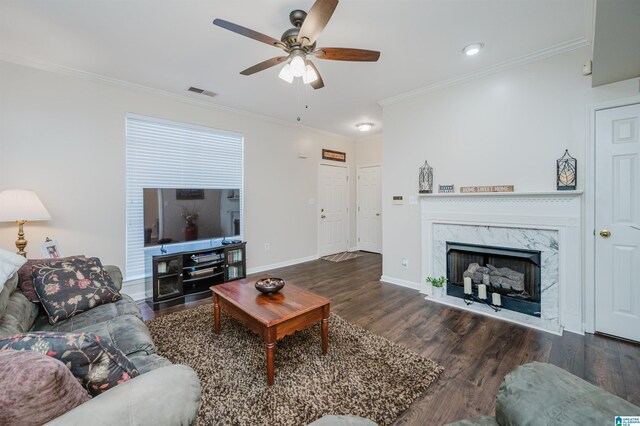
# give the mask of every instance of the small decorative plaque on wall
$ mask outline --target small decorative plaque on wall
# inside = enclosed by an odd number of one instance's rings
[[[439,187],[438,192],[441,193],[453,193],[454,191],[454,185],[452,184],[440,184]]]
[[[327,160],[343,162],[346,162],[346,153],[344,152],[335,151],[327,149],[322,149],[322,159]]]
[[[204,189],[176,189],[176,200],[204,200]]]
[[[514,192],[514,185],[497,185],[495,186],[477,186],[461,187],[460,190],[461,193],[478,193],[501,192]]]

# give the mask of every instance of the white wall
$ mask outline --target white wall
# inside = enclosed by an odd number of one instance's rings
[[[383,275],[396,282],[416,285],[421,282],[420,213],[418,204],[391,205],[392,195],[418,195],[418,168],[427,160],[434,169],[434,185],[454,183],[457,192],[460,186],[514,184],[516,191],[555,191],[555,163],[566,147],[578,161],[579,190],[583,188],[586,141],[586,106],[597,102],[636,95],[638,91],[638,80],[592,89],[590,77],[581,76],[582,64],[592,55],[589,47],[574,51],[432,92],[399,103],[384,106],[383,183]],[[407,269],[401,266],[402,257],[409,260]]]
[[[0,62],[0,190],[14,188],[35,190],[53,217],[50,222],[25,224],[29,257],[40,257],[40,244],[46,235],[57,240],[64,254],[80,253],[98,256],[107,264],[125,265],[125,115],[129,112],[243,133],[245,140],[245,233],[248,268],[259,269],[317,255],[317,204],[310,204],[310,199],[317,199],[318,173],[322,148],[346,151],[351,176],[355,176],[355,148],[352,140],[298,126],[181,101],[171,97],[5,62]],[[17,227],[14,223],[0,223],[0,247],[14,251]],[[350,241],[355,241],[355,201],[351,207]],[[355,178],[350,185],[351,198],[355,200]],[[308,154],[308,159],[297,158],[299,151]],[[270,243],[270,251],[264,251],[264,243]]]
[[[382,164],[382,148],[383,134],[377,134],[371,136],[356,140],[355,143],[357,166],[378,165]]]

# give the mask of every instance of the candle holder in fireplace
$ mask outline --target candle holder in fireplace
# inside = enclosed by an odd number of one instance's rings
[[[463,299],[467,306],[472,304],[476,302],[482,303],[490,307],[496,312],[497,312],[503,309],[500,305],[495,305],[487,300],[488,299],[481,299],[474,294],[472,293],[470,294],[464,294],[464,298]]]

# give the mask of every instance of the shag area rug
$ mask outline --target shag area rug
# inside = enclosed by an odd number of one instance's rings
[[[352,259],[361,256],[359,253],[355,252],[342,252],[336,254],[322,257],[319,259],[334,262],[340,262]]]
[[[221,311],[221,335],[214,336],[213,305],[203,305],[198,307],[154,319],[147,322],[159,354],[176,363],[189,365],[197,372],[202,386],[202,402],[197,421],[197,425],[305,425],[325,415],[334,414],[349,414],[368,418],[382,425],[389,425],[436,379],[443,369],[436,363],[344,320],[335,314],[331,314],[329,326],[329,352],[326,357],[322,355],[320,325],[314,325],[277,341],[275,356],[275,384],[269,388],[266,383],[266,366],[264,342],[241,323]]]

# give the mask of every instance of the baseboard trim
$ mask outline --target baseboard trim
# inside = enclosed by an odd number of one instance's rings
[[[318,254],[302,258],[294,259],[277,263],[255,267],[247,268],[247,275],[259,273],[275,269],[294,265],[311,261],[319,259]]]
[[[137,302],[142,301],[146,299],[145,284],[145,278],[139,278],[123,282],[122,292],[128,295],[133,298]]]
[[[420,285],[421,284],[410,281],[393,277],[382,275],[380,279],[381,283],[382,282],[398,285],[404,287],[410,288],[416,290],[420,290]]]

